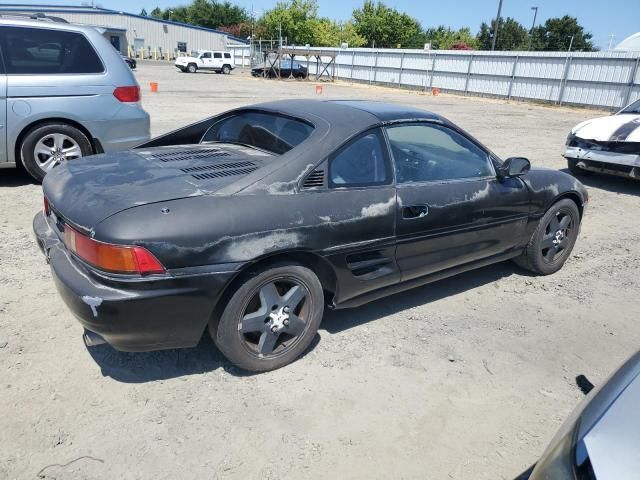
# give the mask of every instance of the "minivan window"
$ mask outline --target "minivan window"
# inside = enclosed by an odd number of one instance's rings
[[[0,40],[4,57],[7,74],[87,74],[102,73],[104,68],[96,52],[83,34],[79,33],[52,29],[21,27],[5,27],[0,30]]]
[[[212,142],[237,143],[252,146],[278,154],[283,154],[295,147],[307,139],[313,130],[312,126],[302,121],[276,114],[250,111],[238,113],[223,119],[212,126],[203,136],[202,142]]]
[[[219,52],[215,52],[214,54],[214,58],[222,58],[222,54]]]

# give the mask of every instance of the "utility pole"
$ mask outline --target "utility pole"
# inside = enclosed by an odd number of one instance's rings
[[[570,38],[570,42],[568,50],[568,52],[571,52],[572,45],[574,40],[574,35],[572,35],[568,38]]]
[[[499,3],[498,10],[496,18],[494,22],[493,36],[492,41],[492,45],[491,50],[494,51],[495,49],[498,32],[498,30],[500,19],[503,0],[499,0]]]
[[[612,44],[615,37],[615,34],[612,34],[608,37],[610,38],[609,40],[608,51],[611,51],[612,47]]]
[[[528,48],[529,52],[531,50],[533,33],[535,26],[538,10],[538,6],[532,6],[530,10],[534,10],[534,14],[532,26],[529,35],[529,44]]]

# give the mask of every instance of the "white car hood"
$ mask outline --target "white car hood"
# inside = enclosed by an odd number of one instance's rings
[[[571,133],[580,138],[589,140],[602,141],[635,142],[640,142],[640,115],[636,114],[618,114],[610,116],[597,118],[586,121],[579,124],[572,129]]]

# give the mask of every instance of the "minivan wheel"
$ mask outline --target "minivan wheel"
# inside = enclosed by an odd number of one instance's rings
[[[293,362],[307,349],[316,334],[324,312],[324,295],[321,283],[313,272],[300,264],[269,268],[250,276],[233,294],[226,305],[219,319],[213,319],[209,326],[209,331],[217,347],[234,364],[249,371],[262,372],[279,368]]]
[[[59,164],[71,160],[93,154],[93,149],[90,141],[84,133],[71,125],[59,123],[48,123],[35,127],[27,132],[20,147],[22,163],[29,174],[38,181],[42,181],[46,173]]]
[[[191,63],[187,66],[187,71],[190,73],[196,73],[197,69],[197,66],[195,64]]]
[[[222,68],[222,73],[226,75],[230,73],[231,69],[230,69],[229,65],[224,65]]]

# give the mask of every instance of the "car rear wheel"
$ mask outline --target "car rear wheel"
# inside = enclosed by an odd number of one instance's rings
[[[316,275],[306,267],[295,265],[269,268],[251,276],[233,293],[218,321],[212,321],[209,326],[210,333],[217,347],[233,364],[250,371],[261,372],[276,369],[286,365],[298,358],[308,347],[315,336],[323,315],[324,307],[324,296],[322,286]]]
[[[574,176],[588,176],[593,175],[594,172],[587,170],[584,169],[578,166],[578,160],[572,159],[568,158],[570,159],[567,159],[569,172],[570,171]]]
[[[192,63],[190,63],[187,67],[187,71],[190,73],[195,73],[197,72],[197,68],[196,64]]]
[[[540,221],[523,254],[514,260],[518,265],[537,274],[546,275],[554,273],[561,269],[569,256],[575,244],[580,228],[580,215],[576,203],[569,199],[564,199],[555,203],[545,214]]]
[[[22,163],[29,174],[38,181],[42,181],[46,173],[58,164],[92,154],[93,149],[90,141],[84,133],[71,125],[58,123],[48,123],[33,128],[25,135],[20,148]]]
[[[224,65],[222,68],[222,73],[226,75],[230,73],[231,71],[231,69],[229,65]]]

